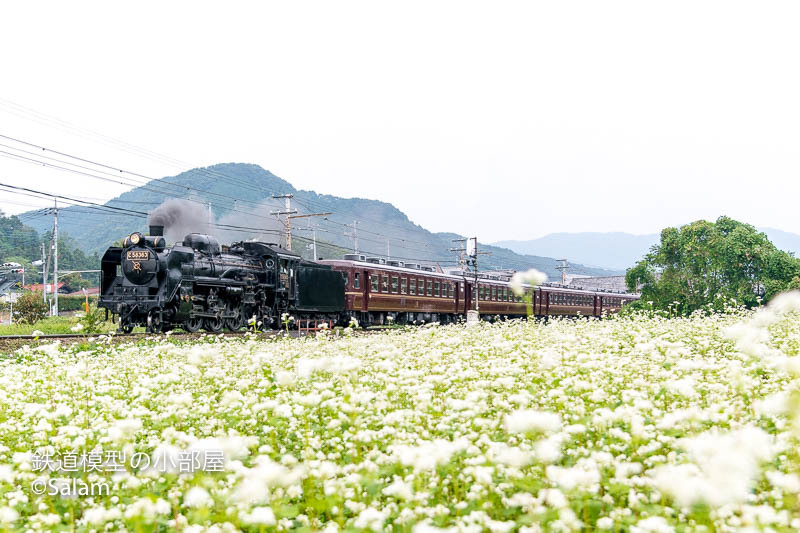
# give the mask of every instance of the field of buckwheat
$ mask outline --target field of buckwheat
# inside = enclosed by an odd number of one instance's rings
[[[278,531],[627,531],[636,532],[768,530],[800,530],[797,399],[800,368],[800,296],[789,293],[761,312],[686,318],[636,316],[603,320],[516,321],[474,326],[420,327],[370,335],[269,340],[208,338],[187,344],[163,339],[113,345],[101,337],[69,348],[53,344],[0,356],[0,527],[5,530]],[[104,484],[106,491],[87,494],[84,489]]]

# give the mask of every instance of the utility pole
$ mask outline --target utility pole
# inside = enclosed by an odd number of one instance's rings
[[[386,247],[387,253],[386,251],[387,262],[390,258],[390,241],[387,237],[386,243]]]
[[[46,289],[45,291],[47,280],[47,266],[45,254],[45,246],[42,242],[41,247],[43,275],[42,279],[43,285],[42,283],[43,300],[46,304],[47,300],[46,295]]]
[[[556,266],[556,269],[560,271],[561,273],[561,281],[562,285],[566,285],[566,271],[568,267],[567,264],[567,259],[560,259],[557,261],[561,261],[561,265]]]
[[[466,270],[466,255],[465,257],[466,249],[466,238],[461,239],[453,239],[452,242],[457,242],[462,243],[461,248],[450,248],[449,251],[459,253],[459,264],[463,275]]]
[[[358,221],[355,219],[352,225],[346,225],[346,227],[353,227],[353,233],[347,232],[344,234],[347,236],[353,238],[354,242],[354,253],[358,255],[358,238],[357,231]]]
[[[475,307],[475,311],[479,316],[479,301],[478,278],[478,257],[481,255],[491,255],[491,252],[480,252],[478,249],[478,245],[477,236],[466,240],[466,253],[469,257],[474,269],[474,284],[475,296],[474,301]]]
[[[316,213],[301,215],[287,215],[287,235],[288,249],[291,250],[291,220],[297,218],[305,218],[318,216],[322,216],[326,217],[332,214],[330,211],[325,213]],[[314,250],[315,256],[314,260],[316,260],[316,244],[314,244]],[[316,238],[313,242],[316,243]],[[296,209],[294,212],[297,213]]]
[[[58,316],[59,312],[58,311],[58,214],[57,199],[54,200],[55,205],[54,210],[54,272],[54,316]]]
[[[50,313],[52,312],[51,305],[49,305],[49,299],[46,299],[49,276],[50,275],[49,268],[53,252],[53,241],[51,240],[48,244],[47,249],[48,251],[43,279],[43,291],[45,294],[45,299],[48,303],[48,309]]]
[[[299,211],[291,209],[291,199],[293,198],[293,194],[285,194],[281,195],[272,195],[272,199],[285,199],[285,211],[274,211],[269,214],[277,216],[286,215],[285,222],[284,222],[286,233],[286,241],[287,249],[291,251],[291,221],[289,215],[295,214]]]

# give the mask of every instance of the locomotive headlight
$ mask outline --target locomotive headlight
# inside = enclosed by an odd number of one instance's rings
[[[130,235],[130,240],[132,244],[137,245],[140,241],[140,237],[139,233],[134,233]]]

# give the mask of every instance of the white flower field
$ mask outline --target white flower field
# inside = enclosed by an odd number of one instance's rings
[[[633,532],[773,530],[800,530],[797,394],[800,369],[800,300],[788,294],[765,311],[685,319],[642,316],[601,320],[514,321],[489,325],[410,328],[372,335],[271,340],[210,338],[185,344],[163,339],[129,344],[93,343],[21,349],[0,359],[0,528],[7,530],[253,531],[290,530],[359,531],[629,531]],[[87,495],[80,486],[104,484],[108,491]]]

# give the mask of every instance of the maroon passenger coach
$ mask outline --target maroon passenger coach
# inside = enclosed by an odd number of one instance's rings
[[[474,278],[436,272],[430,267],[394,261],[383,263],[376,259],[367,261],[363,256],[348,255],[344,260],[320,260],[322,264],[330,265],[333,270],[341,271],[345,278],[345,310],[348,315],[357,319],[361,325],[378,325],[390,323],[421,323],[438,322],[445,323],[457,320],[475,307],[474,298],[478,298],[480,313],[483,317],[502,317],[515,318],[527,316],[527,305],[524,298],[513,293],[509,281],[478,278],[477,285]],[[618,312],[626,303],[638,299],[637,295],[589,291],[550,285],[524,288],[527,294],[532,296],[532,314],[538,317],[555,316],[599,316]]]

